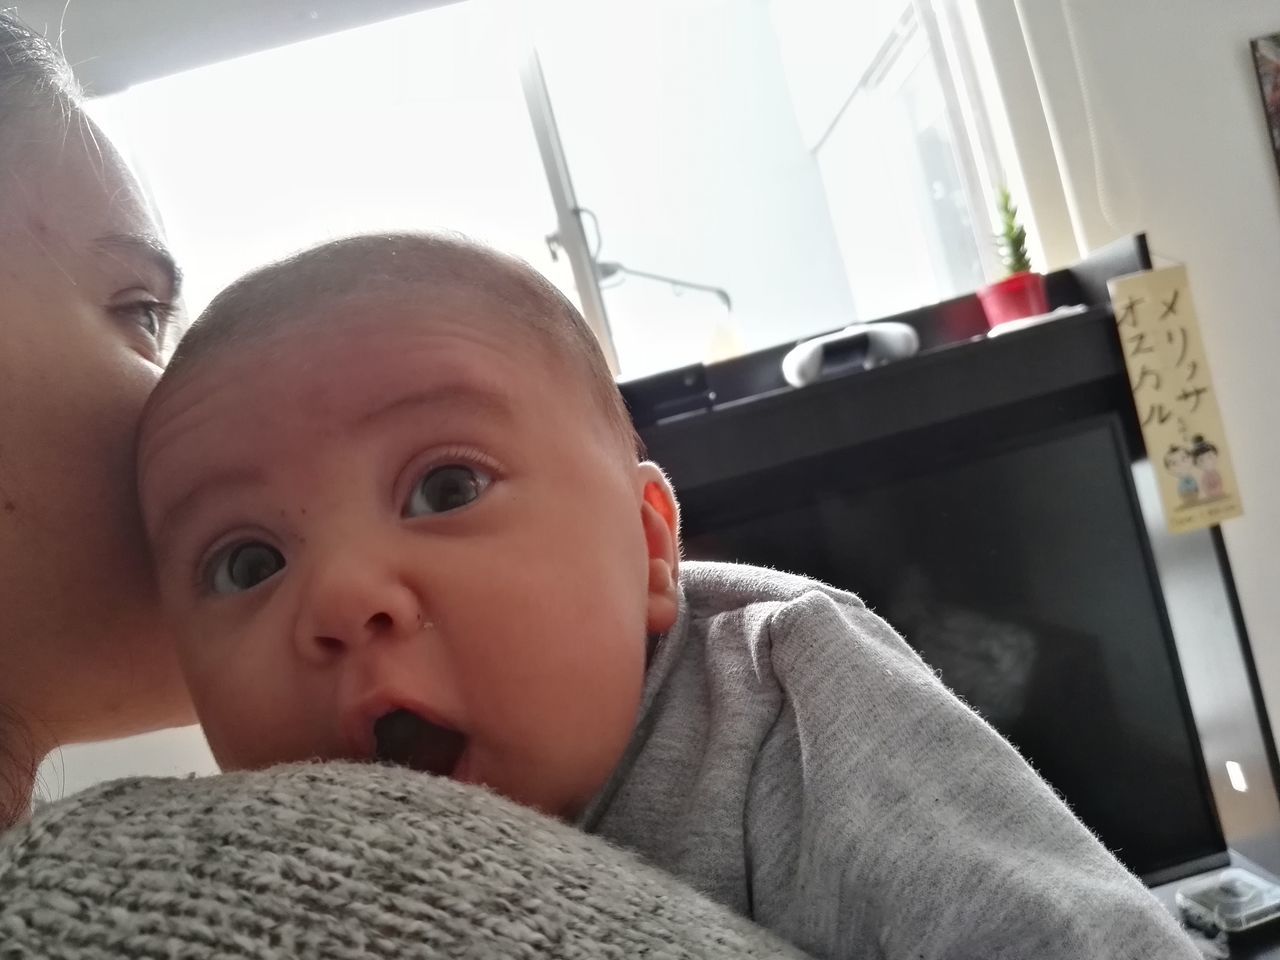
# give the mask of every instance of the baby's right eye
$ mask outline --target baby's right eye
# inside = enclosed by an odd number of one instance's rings
[[[272,546],[258,541],[244,541],[227,546],[215,556],[208,568],[209,574],[208,580],[214,593],[229,594],[247,591],[273,576],[285,567],[285,561],[282,554]]]

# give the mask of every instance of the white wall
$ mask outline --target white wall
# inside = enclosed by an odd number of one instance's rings
[[[57,750],[46,759],[38,773],[36,793],[37,802],[55,801],[101,781],[134,776],[178,776],[216,773],[217,768],[199,727],[185,727],[99,743],[68,746]]]
[[[1280,356],[1280,189],[1247,44],[1252,37],[1280,31],[1280,4],[1270,0],[1019,0],[1018,7],[1032,52],[1079,238],[1089,248],[1130,231],[1147,230],[1158,265],[1175,259],[1187,262],[1247,513],[1223,527],[1274,728],[1280,717],[1280,593],[1275,583],[1280,564],[1280,433],[1274,367]]]

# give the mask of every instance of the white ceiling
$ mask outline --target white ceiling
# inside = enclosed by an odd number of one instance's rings
[[[8,0],[23,20],[54,38],[61,32],[64,53],[91,96],[115,92],[141,81],[444,4],[453,0],[184,0]]]

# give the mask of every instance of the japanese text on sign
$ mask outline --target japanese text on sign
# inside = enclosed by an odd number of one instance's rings
[[[1156,472],[1169,528],[1174,532],[1184,532],[1209,526],[1242,514],[1236,481],[1190,290],[1186,267],[1176,266],[1117,278],[1108,284],[1133,396],[1148,453]]]

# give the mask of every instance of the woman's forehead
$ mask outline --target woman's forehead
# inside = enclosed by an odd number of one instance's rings
[[[154,234],[155,227],[140,188],[118,152],[82,111],[74,110],[66,118],[33,112],[9,119],[6,123],[20,125],[18,131],[5,130],[12,145],[6,149],[4,174],[0,184],[0,234],[14,233],[32,235],[38,240],[60,239],[77,245],[105,234]]]

